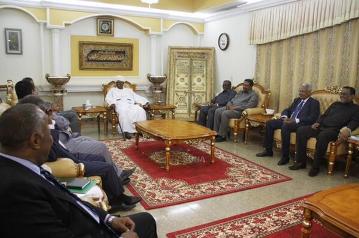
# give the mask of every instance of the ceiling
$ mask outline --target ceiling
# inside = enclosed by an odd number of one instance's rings
[[[234,8],[247,2],[254,1],[252,0],[159,0],[159,3],[151,5],[151,8],[165,10],[177,11],[192,12],[192,13],[197,12],[214,13],[214,12],[226,10]],[[102,3],[105,3],[117,5],[124,5],[138,7],[148,7],[148,4],[143,3],[139,0],[84,0],[87,1]]]

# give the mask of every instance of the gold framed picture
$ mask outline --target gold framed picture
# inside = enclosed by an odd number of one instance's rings
[[[80,70],[101,70],[124,71],[129,71],[133,70],[133,44],[127,43],[98,42],[79,41],[79,66]]]
[[[97,35],[110,36],[114,36],[114,18],[104,17],[98,17],[97,20]]]

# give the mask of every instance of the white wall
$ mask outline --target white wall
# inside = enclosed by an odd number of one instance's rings
[[[205,32],[202,46],[216,47],[216,74],[215,91],[217,92],[221,91],[221,85],[224,80],[231,80],[233,85],[240,83],[246,78],[253,78],[255,70],[256,50],[255,46],[249,44],[249,33],[250,21],[249,14],[242,14],[240,15],[211,22],[205,23]],[[230,41],[229,47],[225,51],[221,51],[218,47],[218,38],[221,33],[226,33],[229,35]]]
[[[205,23],[205,35],[198,35],[190,26],[183,24],[177,24],[168,31],[154,37],[156,41],[156,74],[167,73],[168,46],[181,46],[194,47],[203,46],[216,47],[216,78],[217,92],[221,89],[222,80],[231,79],[234,84],[241,82],[244,78],[253,77],[255,61],[255,47],[248,45],[249,18],[247,14],[226,19]],[[41,32],[41,24],[37,22],[28,14],[16,9],[0,9],[0,29],[7,27],[23,29],[23,55],[6,55],[4,46],[0,46],[0,71],[2,75],[0,83],[4,83],[9,78],[16,82],[26,76],[32,77],[39,88],[46,91],[50,88],[44,77],[44,73],[52,73],[52,30],[43,25],[42,36]],[[150,84],[145,75],[151,71],[151,61],[150,57],[151,47],[150,35],[131,24],[120,19],[115,19],[115,37],[139,39],[139,75],[123,78],[141,86],[141,94],[147,96],[149,92],[145,90]],[[93,105],[103,105],[103,96],[101,90],[101,84],[116,79],[116,77],[72,77],[67,86],[69,92],[64,98],[65,109],[80,105],[89,98]],[[96,36],[96,18],[92,17],[77,22],[67,26],[59,32],[60,41],[59,70],[60,74],[64,75],[71,72],[71,35]],[[227,51],[221,52],[217,46],[217,38],[222,31],[228,33],[231,39],[230,45]],[[4,42],[3,32],[0,36],[0,42]],[[45,91],[40,95],[49,95]],[[43,62],[41,59],[43,53]]]
[[[178,24],[174,26],[162,36],[162,46],[163,68],[163,73],[168,73],[168,47],[171,46],[181,46],[188,47],[199,46],[198,43],[198,38],[201,37],[194,32],[192,28],[187,25],[183,24]]]
[[[6,9],[0,9],[0,71],[1,73],[0,84],[5,84],[6,80],[12,80],[16,82],[27,76],[31,77],[37,80],[41,77],[41,55],[40,34],[40,24],[35,21],[30,15],[22,11],[14,9]],[[14,28],[22,30],[22,40],[23,46],[22,45],[23,55],[7,54],[5,52],[5,28]]]

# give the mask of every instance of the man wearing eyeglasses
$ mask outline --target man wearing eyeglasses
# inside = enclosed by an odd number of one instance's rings
[[[292,166],[288,167],[292,170],[296,170],[301,168],[305,168],[306,162],[306,152],[307,140],[311,137],[315,137],[317,140],[314,157],[313,165],[308,175],[312,177],[317,176],[320,170],[320,162],[324,160],[329,142],[337,139],[338,144],[339,143],[346,141],[350,135],[352,131],[356,129],[359,125],[359,105],[353,103],[355,95],[355,91],[354,87],[344,86],[340,95],[340,101],[332,103],[327,110],[319,118],[316,123],[310,126],[305,126],[298,128],[297,132],[296,147],[296,163]]]

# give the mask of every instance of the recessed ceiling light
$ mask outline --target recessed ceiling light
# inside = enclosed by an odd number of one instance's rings
[[[159,2],[159,0],[141,0],[141,2],[149,4],[155,4]]]

